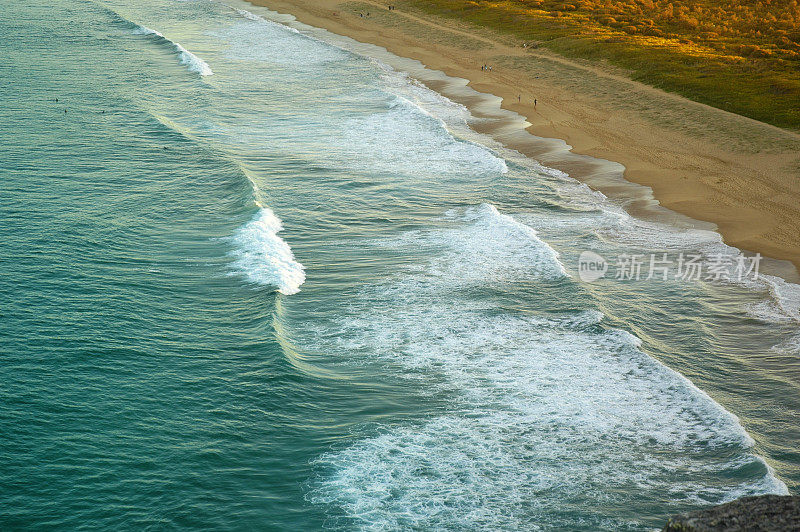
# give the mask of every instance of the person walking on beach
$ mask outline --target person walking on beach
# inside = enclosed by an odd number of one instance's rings
[[[534,108],[536,108],[537,104],[537,99],[534,99]]]
[[[518,95],[518,103],[521,103],[521,95]]]

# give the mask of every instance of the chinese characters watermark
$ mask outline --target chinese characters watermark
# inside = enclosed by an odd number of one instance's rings
[[[762,256],[758,254],[748,257],[742,255],[734,256],[720,253],[704,256],[700,254],[684,253],[671,254],[667,253],[637,254],[621,254],[611,263],[595,252],[585,251],[579,257],[578,270],[580,279],[585,282],[593,282],[608,275],[618,280],[648,280],[652,279],[667,280],[698,281],[702,280],[715,282],[726,281],[736,281],[741,282],[747,279],[757,280]]]

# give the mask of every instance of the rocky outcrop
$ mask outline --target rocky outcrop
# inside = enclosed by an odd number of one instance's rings
[[[719,506],[678,515],[671,518],[662,532],[800,532],[800,496],[765,495],[746,497]]]

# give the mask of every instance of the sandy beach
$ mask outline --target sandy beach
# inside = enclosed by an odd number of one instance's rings
[[[622,163],[626,180],[649,187],[662,206],[691,218],[715,224],[727,244],[776,259],[787,260],[800,268],[800,136],[796,133],[703,105],[631,80],[624,72],[605,64],[571,60],[540,49],[535,49],[501,34],[405,11],[402,6],[390,11],[386,2],[341,2],[337,0],[253,0],[255,4],[295,16],[301,22],[364,42],[376,44],[399,56],[417,60],[448,75],[467,79],[474,90],[502,97],[502,106],[527,118],[529,133],[539,137],[563,139],[578,153]],[[570,174],[613,196],[613,192],[573,170]],[[521,145],[511,146],[530,156],[537,156]],[[490,72],[480,69],[484,64],[493,66]]]

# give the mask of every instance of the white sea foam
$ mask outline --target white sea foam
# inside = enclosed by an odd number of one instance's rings
[[[469,130],[468,123],[472,116],[468,108],[447,98],[414,79],[404,72],[400,72],[379,61],[373,60],[374,64],[382,71],[381,80],[383,89],[390,93],[414,103],[418,107],[427,113],[435,116],[449,127],[457,128],[462,132]],[[483,141],[493,143],[492,138],[485,136],[480,136]]]
[[[661,222],[640,219],[630,215],[603,195],[593,191],[584,185],[575,184],[558,187],[559,193],[563,194],[564,203],[570,210],[582,212],[579,217],[573,212],[523,216],[522,220],[538,227],[579,230],[583,228],[589,229],[603,240],[613,245],[622,253],[654,253],[667,252],[673,260],[681,253],[700,256],[703,271],[707,273],[711,262],[725,260],[730,266],[731,278],[717,281],[737,285],[750,290],[764,293],[767,297],[759,303],[751,304],[744,309],[751,317],[771,323],[800,323],[800,285],[789,282],[782,278],[759,271],[757,276],[750,274],[741,278],[733,271],[738,260],[744,257],[743,251],[724,243],[721,235],[715,231],[682,226],[674,226]]]
[[[227,57],[237,60],[257,61],[282,67],[311,67],[347,59],[352,56],[343,50],[326,44],[303,34],[292,28],[263,18],[244,10],[236,9],[237,13],[247,20],[238,22],[222,29],[215,30],[212,34],[228,44]]]
[[[228,6],[241,16],[249,20],[254,21],[265,24],[273,25],[279,27],[284,31],[287,31],[293,33],[301,33],[296,29],[277,22],[266,19],[249,11],[231,6]]]
[[[396,97],[384,111],[350,119],[345,122],[341,133],[337,133],[336,150],[332,154],[340,165],[347,167],[366,167],[373,171],[407,175],[436,177],[457,175],[474,176],[505,173],[508,169],[505,161],[484,146],[456,138],[450,133],[442,120],[429,114],[412,102],[402,97]]]
[[[264,21],[265,19],[246,10],[237,8],[232,8],[241,16],[249,20],[258,21]]]
[[[190,71],[195,72],[202,76],[208,76],[213,75],[213,72],[208,64],[197,56],[183,47],[182,45],[169,39],[159,32],[150,28],[138,24],[137,27],[132,33],[142,35],[153,35],[170,44],[178,53],[180,64],[185,65]]]
[[[466,118],[468,111],[399,73],[379,64],[384,70],[382,90],[394,95],[385,108],[368,113],[357,113],[339,122],[314,120],[298,143],[325,143],[327,150],[326,162],[336,167],[355,171],[364,170],[423,177],[462,175],[471,176],[508,172],[506,162],[489,148],[453,134],[453,128],[460,126],[459,133],[467,133]],[[237,9],[237,13],[248,20],[230,25],[213,33],[228,44],[227,56],[235,60],[255,61],[282,68],[290,65],[292,69],[311,67],[316,71],[330,63],[342,63],[340,71],[345,72],[359,65],[357,56],[280,24],[266,20],[250,12]],[[330,97],[346,99],[350,97],[361,103],[386,101],[386,95],[370,89],[357,94],[345,93]]]
[[[614,225],[615,240],[626,242],[630,246],[700,255],[705,273],[713,261],[726,261],[730,266],[731,277],[720,281],[767,294],[767,298],[760,303],[749,305],[745,308],[749,315],[763,321],[778,323],[800,323],[800,285],[789,282],[782,278],[760,272],[739,276],[732,271],[734,266],[743,255],[740,249],[725,244],[720,234],[714,231],[697,229],[672,227],[661,223],[644,221],[627,215]],[[609,235],[609,230],[601,230],[600,234]]]
[[[421,250],[430,251],[431,259],[427,265],[417,264],[410,267],[421,274],[402,279],[401,283],[411,283],[417,286],[402,288],[412,293],[434,290],[449,290],[455,286],[462,287],[513,283],[539,278],[554,279],[567,276],[566,270],[560,261],[558,252],[538,237],[535,230],[510,216],[499,212],[493,204],[483,204],[473,207],[445,212],[445,218],[454,221],[451,228],[426,231],[413,231],[376,243],[381,246],[408,250],[414,252]]]
[[[303,344],[356,364],[370,359],[404,379],[422,381],[421,392],[449,398],[448,412],[422,422],[387,426],[365,434],[348,447],[328,452],[315,461],[321,474],[309,495],[310,501],[337,507],[342,526],[367,530],[480,528],[503,530],[550,528],[609,530],[641,527],[633,514],[629,520],[603,517],[602,507],[642,504],[651,493],[663,512],[670,505],[698,505],[725,501],[747,494],[788,492],[762,460],[751,453],[753,442],[735,418],[685,378],[646,355],[633,334],[602,326],[603,315],[594,309],[545,314],[498,308],[489,299],[466,296],[474,286],[501,289],[509,282],[528,282],[564,277],[557,254],[527,226],[487,204],[445,212],[443,228],[408,233],[373,244],[414,253],[429,260],[401,268],[393,279],[366,288],[348,300],[349,308],[338,320],[304,325],[293,333]]]
[[[180,54],[180,62],[188,67],[190,71],[196,72],[202,76],[208,76],[213,75],[213,72],[207,63],[195,55],[184,48],[179,43],[174,43],[176,48]]]
[[[262,208],[253,219],[236,232],[232,240],[237,249],[232,253],[235,258],[232,267],[236,273],[245,275],[247,279],[254,283],[278,287],[278,291],[287,295],[297,293],[305,280],[304,266],[296,261],[290,247],[277,233],[283,230],[281,222],[269,208]]]
[[[677,501],[691,507],[757,493],[786,493],[785,489],[766,476],[755,483],[720,488],[704,484],[690,460],[647,454],[632,462],[625,452],[609,452],[610,436],[573,434],[571,440],[546,427],[533,427],[514,416],[499,413],[489,416],[441,416],[422,424],[397,427],[366,438],[341,451],[322,455],[315,464],[332,472],[310,495],[311,502],[336,506],[347,517],[341,520],[341,528],[367,530],[610,530],[646,530],[633,514],[625,518],[603,516],[603,508],[622,508],[642,502],[645,494],[663,490],[671,500],[654,502],[662,511]],[[752,463],[750,459],[728,464],[708,464],[705,473],[734,472],[737,466],[746,467]]]
[[[335,505],[363,529],[421,528],[456,529],[466,526],[496,530],[549,528],[620,530],[626,522],[605,522],[597,508],[641,504],[648,494],[670,493],[670,504],[701,505],[759,493],[787,493],[786,488],[750,450],[752,442],[735,419],[685,379],[646,356],[638,348],[638,340],[626,333],[592,326],[597,315],[584,316],[571,325],[572,315],[557,319],[503,315],[487,311],[454,308],[451,304],[421,305],[411,297],[382,311],[383,301],[330,329],[319,347],[331,353],[348,353],[375,357],[408,378],[423,379],[429,392],[460,396],[448,413],[423,423],[386,427],[376,435],[367,434],[349,447],[322,455],[317,462],[324,474],[310,495],[313,502]],[[736,482],[720,483],[720,478],[736,475],[740,469],[755,469],[761,473]]]
[[[771,297],[763,302],[748,306],[747,310],[751,316],[763,321],[771,323],[800,323],[800,284],[790,283],[779,277],[761,274],[757,281],[748,281],[749,285],[767,291]]]
[[[475,133],[468,124],[472,114],[466,107],[453,101],[430,89],[419,82],[379,61],[373,61],[383,72],[381,79],[383,90],[396,96],[396,100],[391,104],[392,109],[409,111],[417,116],[424,115],[436,121],[439,132],[446,132],[448,137],[458,139],[460,150],[454,150],[453,157],[462,157],[466,163],[475,165],[479,172],[508,173],[508,167],[505,160],[497,154],[501,150],[508,151],[489,137]],[[401,117],[397,122],[398,126],[406,126]],[[392,115],[392,123],[399,117]]]

